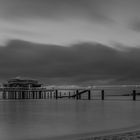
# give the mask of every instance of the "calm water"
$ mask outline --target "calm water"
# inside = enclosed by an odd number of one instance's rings
[[[90,101],[60,100],[28,100],[26,101],[0,101],[0,140],[38,140],[42,139],[46,140],[60,136],[78,134],[87,133],[112,129],[116,129],[125,127],[140,128],[140,101],[132,102],[134,101],[94,101]]]

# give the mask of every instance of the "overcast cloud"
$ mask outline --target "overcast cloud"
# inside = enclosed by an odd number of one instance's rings
[[[139,70],[140,72],[140,48],[135,48],[125,49],[122,51],[114,49],[104,45],[92,43],[82,43],[73,45],[70,47],[51,45],[43,45],[30,43],[28,42],[15,40],[10,42],[6,47],[0,47],[0,65],[1,67],[0,72],[0,76],[3,80],[9,78],[18,76],[36,78],[41,80],[50,84],[86,84],[84,85],[93,84],[103,84],[138,83],[140,75]]]

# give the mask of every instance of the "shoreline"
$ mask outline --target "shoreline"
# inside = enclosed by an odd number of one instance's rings
[[[75,140],[135,140],[139,139],[140,140],[140,125],[136,125],[138,126],[132,126],[124,128],[117,129],[107,130],[102,131],[94,132],[91,134],[86,134],[84,137],[84,135],[78,138],[72,139]]]
[[[53,137],[45,139],[40,139],[43,140],[138,140],[138,139],[140,140],[140,125],[136,126],[135,126],[124,128],[116,129],[108,130],[100,131],[85,133],[80,134],[76,134],[61,136],[55,137],[55,138]]]
[[[114,134],[99,135],[95,136],[89,136],[81,138],[75,139],[76,140],[136,140],[140,139],[140,130],[135,131],[123,132],[122,132]]]

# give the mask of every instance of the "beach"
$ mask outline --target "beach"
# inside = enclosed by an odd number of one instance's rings
[[[139,140],[140,138],[140,129],[139,131],[125,132],[113,134],[108,135],[96,136],[91,136],[83,138],[77,139],[78,140]]]
[[[126,130],[131,128],[123,128],[125,129],[115,130],[109,130],[111,131],[106,130],[108,131],[96,132],[83,134],[71,135],[57,137],[53,138],[55,137],[51,138],[47,138],[47,140],[140,140],[140,130],[136,129],[138,130]],[[44,140],[46,139],[41,139]]]

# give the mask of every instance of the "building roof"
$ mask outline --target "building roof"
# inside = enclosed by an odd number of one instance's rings
[[[41,86],[41,85],[37,80],[24,78],[18,77],[10,79],[7,81],[8,82],[3,85],[6,86],[11,86],[9,87],[13,86],[11,87],[22,86],[20,87],[25,86],[30,86],[28,85],[35,87]]]

